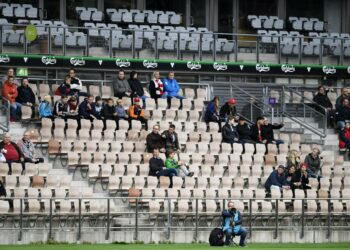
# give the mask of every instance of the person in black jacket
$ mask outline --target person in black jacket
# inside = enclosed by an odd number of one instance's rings
[[[261,133],[262,133],[263,142],[266,143],[270,143],[275,144],[277,145],[282,144],[285,142],[282,140],[274,139],[274,134],[273,130],[282,128],[285,125],[283,124],[278,124],[274,125],[269,123],[267,118],[265,116],[264,119],[264,124],[261,129],[262,129]]]
[[[156,104],[158,104],[157,100],[163,96],[164,92],[164,86],[162,80],[161,80],[159,71],[155,71],[153,74],[153,78],[150,82],[149,87],[150,97],[154,99]]]
[[[234,125],[234,117],[229,115],[227,123],[223,126],[222,131],[222,142],[227,143],[233,144],[234,143],[238,143],[239,141],[239,136],[237,132],[236,128]]]
[[[286,174],[286,181],[287,183],[290,187],[293,192],[293,197],[294,195],[294,190],[297,189],[310,189],[310,187],[308,184],[309,182],[307,170],[307,166],[306,164],[302,164],[300,168],[297,169],[295,165],[290,166]]]
[[[95,109],[94,97],[93,95],[89,95],[79,106],[79,115],[83,117],[85,119],[90,119],[92,122],[94,119],[98,119],[98,115]]]
[[[116,129],[119,130],[119,118],[116,112],[115,111],[114,100],[111,98],[110,97],[107,101],[107,102],[103,107],[101,113],[102,118],[103,116],[104,127],[104,131],[106,128],[106,120],[114,120],[116,123]]]
[[[179,146],[178,136],[176,132],[175,131],[175,125],[171,124],[170,126],[169,124],[169,129],[163,132],[161,135],[164,141],[165,149],[167,151],[171,150],[174,151],[179,151],[180,147]]]
[[[257,143],[266,143],[266,141],[264,141],[262,131],[262,127],[264,124],[264,117],[261,117],[261,116],[257,118],[256,123],[257,124],[252,125],[251,130],[251,139]]]
[[[324,114],[325,112],[323,108],[327,109],[326,110],[327,119],[328,123],[329,126],[333,124],[334,123],[335,111],[333,108],[333,105],[327,95],[327,94],[329,90],[327,88],[327,91],[323,85],[320,85],[318,88],[318,93],[314,96],[313,101],[315,102],[322,107],[322,108],[317,108],[315,109]]]
[[[147,135],[146,140],[147,152],[152,153],[154,149],[158,149],[163,153],[165,152],[164,141],[164,140],[160,134],[159,133],[160,128],[159,125],[154,125],[151,133]]]
[[[250,126],[249,126],[244,118],[240,117],[238,123],[238,124],[236,127],[239,137],[239,139],[241,143],[255,143],[255,142],[251,137],[251,130]]]
[[[29,85],[28,78],[26,77],[25,76],[22,80],[22,85],[17,88],[17,90],[18,94],[16,98],[16,102],[21,103],[19,104],[25,105],[31,107],[32,111],[32,119],[35,115],[35,95],[30,86]]]
[[[234,98],[230,98],[220,109],[220,110],[219,114],[222,121],[227,121],[228,116],[233,116],[237,119],[236,120],[239,118],[234,116],[238,115],[237,114],[236,106],[236,100]]]
[[[345,126],[345,122],[346,120],[350,120],[350,109],[349,100],[345,98],[342,103],[339,107],[338,106],[336,110],[337,120],[337,127],[340,129],[344,127]]]
[[[171,168],[167,169],[164,164],[164,162],[159,156],[159,149],[155,148],[153,151],[153,156],[149,161],[149,175],[152,176],[160,177],[161,176],[168,176],[170,179],[170,184],[169,188],[172,188],[172,178],[173,176],[177,176],[177,172],[175,168]]]
[[[145,108],[145,98],[146,100],[147,96],[145,96],[144,90],[142,86],[140,81],[138,79],[138,74],[136,71],[132,71],[130,74],[130,78],[129,78],[128,82],[132,91],[132,92],[131,96],[134,97],[138,96],[139,97],[142,99],[143,103],[143,108]]]

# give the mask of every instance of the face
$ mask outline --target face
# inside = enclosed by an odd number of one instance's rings
[[[169,154],[169,157],[173,159],[175,155],[175,153],[173,152]]]
[[[281,174],[285,171],[284,170],[283,168],[278,168],[278,173]]]
[[[170,79],[174,79],[174,73],[172,72],[171,71],[168,75],[169,80]]]
[[[348,99],[344,99],[343,104],[345,106],[349,105],[349,100]]]
[[[123,105],[122,101],[118,101],[117,103],[120,107],[121,106]]]
[[[8,80],[9,84],[14,84],[14,79],[13,78],[9,78]]]
[[[289,172],[289,173],[294,174],[295,172],[295,168],[294,166],[290,167]]]
[[[109,100],[107,103],[108,106],[111,107],[112,107],[114,103],[113,104],[113,100]]]
[[[345,96],[349,95],[348,94],[348,89],[344,88],[342,91],[342,94]]]
[[[23,79],[22,84],[24,86],[28,86],[28,79]]]
[[[320,89],[319,87],[319,92],[320,94],[324,94],[325,92],[324,88],[322,86]]]
[[[233,202],[229,202],[227,206],[228,210],[234,209],[235,207],[234,203]]]
[[[77,101],[75,100],[70,102],[72,103],[71,104],[75,106],[77,105]]]
[[[138,75],[136,72],[133,76],[133,79],[137,79]]]
[[[268,119],[266,117],[263,121],[264,126],[265,125],[268,125]]]
[[[69,78],[67,77],[65,81],[68,85],[69,84],[71,83],[71,78]]]
[[[98,100],[100,101],[97,101],[97,105],[101,106],[102,104],[102,100]]]
[[[93,103],[94,98],[92,97],[88,97],[87,101],[89,102],[87,103],[91,103],[89,104]]]
[[[174,133],[175,131],[175,129],[171,127],[170,126],[168,130],[170,133]]]
[[[4,143],[6,144],[10,142],[11,140],[11,136],[9,134],[5,134],[4,139]]]
[[[26,141],[29,141],[30,137],[30,133],[29,132],[25,132],[27,133],[24,133],[23,139]]]
[[[236,105],[233,103],[228,103],[229,107],[232,108]]]
[[[236,120],[233,119],[229,120],[229,124],[233,125],[235,121]]]
[[[158,79],[160,78],[160,73],[159,72],[155,72],[154,75],[155,78]]]
[[[312,154],[314,157],[318,156],[318,152],[319,152],[315,147],[312,151]]]
[[[153,154],[154,157],[158,157],[159,155],[159,150],[158,149],[154,149]]]
[[[7,75],[10,76],[14,76],[14,69],[10,68],[9,70],[8,68]]]
[[[159,126],[153,126],[153,131],[152,129],[153,133],[158,134],[159,132]]]
[[[120,79],[124,79],[125,77],[125,73],[123,71],[118,73],[118,78]]]
[[[68,101],[68,97],[64,97],[66,98],[62,98],[62,101],[65,105]]]
[[[69,73],[70,77],[75,77],[75,71],[73,70],[69,70]]]
[[[307,169],[305,165],[302,165],[301,170],[303,172],[305,172]]]
[[[350,129],[350,123],[347,122],[345,125],[345,127],[346,129]]]

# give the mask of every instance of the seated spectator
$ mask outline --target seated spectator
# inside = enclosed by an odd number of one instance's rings
[[[42,102],[39,105],[39,117],[42,118],[49,118],[53,119],[54,118],[53,115],[51,103],[51,97],[52,96],[48,95],[44,97]]]
[[[296,168],[296,166],[294,165],[290,166],[290,167],[287,171],[286,176],[287,174],[287,179],[286,179],[288,184],[292,190],[293,192],[293,197],[294,195],[294,190],[297,189],[310,189],[310,186],[308,185],[309,181],[308,177],[307,168],[306,164],[301,164],[301,168]]]
[[[35,115],[35,102],[36,100],[35,95],[30,86],[29,85],[28,78],[26,77],[25,76],[22,80],[22,85],[17,88],[18,94],[16,100],[16,102],[21,103],[19,104],[31,107],[32,111],[32,119]]]
[[[320,150],[316,147],[312,149],[312,152],[308,154],[305,158],[304,162],[308,167],[308,171],[309,177],[313,178],[317,178],[320,176],[321,164],[321,160],[319,156],[320,154]],[[349,139],[350,137],[350,130],[349,132]]]
[[[339,137],[339,148],[341,149],[345,149],[350,150],[350,122],[348,120],[345,124],[345,127],[340,128]],[[350,155],[350,151],[349,152],[349,157]]]
[[[60,96],[63,95],[69,96],[74,95],[74,91],[71,91],[71,79],[70,75],[67,75],[66,74],[64,83],[63,83],[56,89],[55,94],[56,95]]]
[[[132,91],[132,94],[130,94],[134,97],[138,97],[142,99],[143,103],[143,108],[145,108],[145,98],[146,100],[147,96],[145,96],[144,90],[141,83],[138,79],[138,74],[136,71],[132,71],[130,74],[130,77],[128,81],[130,87]]]
[[[235,120],[233,116],[229,116],[227,121],[225,125],[223,126],[222,131],[222,142],[227,143],[233,144],[234,143],[238,143],[239,141],[239,136],[235,126],[234,125]]]
[[[110,97],[107,101],[107,103],[103,106],[102,111],[101,113],[103,118],[104,124],[104,130],[106,127],[106,120],[114,120],[116,124],[116,128],[118,131],[119,127],[119,118],[117,112],[115,111],[114,100],[111,98]]]
[[[177,176],[177,172],[176,169],[171,168],[167,169],[164,164],[163,160],[159,157],[159,150],[155,148],[153,151],[153,156],[149,161],[149,169],[150,167],[149,174],[150,176],[154,176],[158,177],[163,176],[168,176],[170,179],[170,184],[169,188],[172,188],[173,184],[172,182],[172,178],[173,176]]]
[[[164,89],[163,98],[167,98],[168,106],[169,109],[171,106],[171,99],[175,97],[176,98],[181,100],[181,104],[179,108],[180,110],[182,107],[182,99],[186,98],[184,96],[180,96],[179,93],[180,88],[178,83],[176,79],[174,77],[174,71],[170,71],[168,74],[168,77],[163,79],[163,83]]]
[[[218,123],[219,131],[217,132],[221,133],[222,125],[221,127],[221,122],[219,114],[219,97],[215,96],[214,98],[207,106],[204,119],[206,123],[213,122],[214,122]]]
[[[327,94],[329,90],[324,88],[326,87],[322,85],[318,87],[318,93],[314,96],[313,101],[317,103],[319,105],[327,110],[327,114],[326,112],[327,118],[327,123],[330,128],[334,122],[335,110],[334,112],[333,106],[330,100],[327,95]],[[317,108],[315,109],[324,114],[324,110],[321,108],[315,107]],[[332,89],[329,91],[333,91],[333,89]]]
[[[14,68],[10,68],[7,70],[7,74],[5,75],[4,76],[2,82],[3,84],[7,83],[5,82],[8,81],[8,77],[13,77],[14,79],[14,81],[17,87],[18,86],[20,85],[16,78],[15,73],[15,72]]]
[[[341,94],[336,100],[336,109],[342,105],[344,100],[346,99],[346,100],[350,101],[349,98],[348,88],[347,87],[343,87],[341,90]]]
[[[242,117],[240,117],[238,121],[238,126],[237,124],[236,129],[238,133],[239,137],[239,141],[242,143],[253,143],[254,145],[255,141],[251,139],[251,129],[249,125],[247,124],[246,120]]]
[[[95,109],[98,119],[102,118],[101,117],[101,113],[104,105],[102,98],[100,96],[96,96],[95,99]]]
[[[229,100],[220,108],[220,112],[219,112],[221,120],[226,122],[229,115],[235,117],[236,120],[238,120],[236,108],[236,100],[233,98],[229,98]]]
[[[133,102],[135,103],[131,105],[129,109],[128,114],[130,125],[130,130],[132,126],[131,127],[132,120],[139,120],[145,126],[145,130],[148,130],[148,123],[147,119],[145,119],[144,115],[144,111],[140,105],[140,98],[136,97],[135,97]]]
[[[158,106],[158,99],[162,97],[164,92],[164,88],[163,83],[160,78],[160,74],[159,71],[155,71],[153,74],[153,79],[150,81],[149,90],[151,98],[155,99],[155,102]]]
[[[68,98],[67,96],[63,94],[60,99],[56,101],[54,105],[54,109],[53,114],[60,117],[65,118],[68,106]]]
[[[164,141],[165,149],[167,151],[171,150],[175,152],[179,151],[180,149],[179,145],[178,136],[176,132],[175,131],[175,125],[171,124],[170,126],[169,124],[169,129],[163,132],[162,135],[161,135]]]
[[[72,67],[69,71],[69,75],[71,79],[70,82],[70,89],[71,95],[74,95],[78,97],[81,96],[87,96],[89,95],[85,92],[83,92],[81,91],[83,86],[82,83],[82,81],[78,78],[76,76],[76,70],[73,68]]]
[[[11,163],[15,162],[16,163],[22,163],[24,160],[24,156],[21,150],[16,143],[11,141],[11,135],[8,133],[6,133],[5,132],[3,141],[0,142],[0,152],[2,153],[6,160],[9,166],[9,175],[11,175],[12,174]],[[22,165],[23,170],[24,169],[24,165]]]
[[[301,161],[300,158],[300,152],[299,152],[295,150],[290,150],[292,151],[289,151],[287,158],[287,169],[289,169],[289,167],[294,166],[299,166]]]
[[[155,149],[159,149],[160,152],[165,153],[164,142],[163,138],[162,137],[159,133],[160,128],[159,125],[154,125],[152,131],[152,132],[147,135],[146,140],[147,152],[151,153]]]
[[[2,90],[2,96],[7,99],[10,103],[10,117],[11,121],[15,121],[19,119],[20,119],[21,111],[21,107],[22,105],[20,103],[16,102],[16,99],[18,95],[17,87],[15,81],[14,83],[14,78],[13,76],[9,76],[7,80],[3,85]]]
[[[125,73],[122,69],[118,71],[118,75],[117,76],[113,81],[113,86],[114,96],[120,98],[120,99],[125,96],[126,97],[131,97],[131,95],[132,91],[128,82],[125,78]]]
[[[344,99],[341,105],[337,107],[336,111],[337,121],[337,127],[340,129],[344,127],[345,126],[345,122],[346,120],[350,120],[350,108],[349,101],[348,99]]]
[[[194,173],[193,172],[189,172],[185,164],[180,161],[177,161],[175,158],[175,152],[171,150],[167,151],[167,158],[165,162],[165,165],[167,169],[176,169],[177,173],[177,175],[181,177],[185,177],[187,176],[192,177]]]
[[[92,122],[94,119],[98,119],[98,115],[95,109],[94,97],[91,95],[89,95],[79,106],[79,115],[85,119],[90,119]]]
[[[286,177],[284,170],[285,170],[283,165],[279,165],[277,169],[278,170],[275,170],[270,174],[265,183],[265,187],[267,190],[276,189],[280,190],[283,189],[288,189],[290,188],[287,182]]]
[[[115,111],[117,114],[120,120],[121,119],[127,120],[128,118],[128,116],[125,110],[123,105],[123,101],[120,99],[117,100],[117,105],[115,107]]]
[[[79,118],[79,114],[78,103],[77,98],[75,96],[71,96],[68,101],[67,110],[65,114],[67,118],[72,119],[77,119]]]
[[[256,142],[257,143],[265,143],[268,141],[264,139],[263,138],[262,127],[264,124],[265,117],[258,117],[256,121],[256,124],[252,125],[251,130],[251,136],[252,140]]]
[[[261,129],[263,130],[261,132],[263,140],[264,143],[269,143],[275,144],[277,145],[282,144],[285,142],[282,140],[274,139],[274,134],[273,130],[276,129],[280,129],[285,125],[283,124],[270,124],[267,118],[265,116],[264,118],[264,124]]]
[[[24,134],[22,139],[17,142],[17,144],[24,156],[24,161],[26,162],[35,163],[35,164],[44,162],[44,159],[38,156],[36,152],[34,144],[31,142],[30,137],[30,132],[28,131],[27,130]]]

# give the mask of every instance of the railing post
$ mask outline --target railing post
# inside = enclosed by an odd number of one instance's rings
[[[199,221],[198,214],[198,198],[196,198],[196,200],[195,205],[196,203],[195,212],[195,239],[194,239],[197,243],[198,241],[198,219]]]
[[[22,240],[23,228],[23,206],[22,202],[23,204],[23,200],[21,197],[20,202],[20,223],[19,221],[20,225],[20,231],[18,237],[18,241],[21,241]]]
[[[158,43],[158,32],[155,32],[155,58],[158,59],[159,59]]]
[[[252,199],[249,199],[249,231],[248,238],[251,239],[252,235]]]
[[[177,54],[177,60],[180,60],[180,34],[181,33],[177,32],[177,52],[176,50]]]
[[[167,233],[167,237],[168,241],[170,239],[171,229],[171,201],[169,197],[167,201],[168,203],[168,213],[167,215],[168,219],[167,217],[168,221]]]
[[[53,209],[52,202],[52,198],[50,198],[50,206],[49,221],[49,232],[48,239],[52,239],[52,207]]]
[[[324,38],[320,38],[320,42],[319,55],[319,64],[322,65],[323,59],[323,50]]]
[[[278,235],[278,205],[279,207],[278,202],[279,202],[277,198],[276,200],[276,204],[275,215],[275,228],[274,235],[274,239],[277,239]]]
[[[304,215],[305,217],[305,208],[304,210],[305,201],[306,200],[302,199],[302,207],[301,222],[301,226],[300,239],[303,239],[304,237],[304,221],[305,223],[304,219],[305,221]]]
[[[77,240],[80,241],[81,235],[81,216],[82,218],[81,209],[81,204],[82,206],[81,202],[82,202],[81,198],[79,198],[79,202],[78,207],[79,207],[78,216],[78,233]]]
[[[327,228],[326,239],[329,239],[330,237],[330,232],[331,216],[331,203],[329,198],[327,199],[328,207],[327,222]]]
[[[216,46],[217,34],[214,34],[213,47],[213,61],[216,61]]]
[[[63,29],[63,35],[62,40],[63,38],[62,44],[63,54],[65,57],[66,53],[66,32],[67,28],[65,26]]]
[[[51,27],[49,27],[48,38],[48,53],[50,56],[52,51],[51,36]]]
[[[90,38],[89,29],[87,29],[86,45],[85,50],[85,55],[88,56],[89,56],[89,52]]]
[[[134,240],[136,240],[137,242],[138,238],[138,212],[139,198],[136,198],[136,202],[135,217],[135,233]]]
[[[342,37],[341,41],[340,56],[340,65],[342,66],[344,63],[344,40]]]
[[[112,58],[113,56],[113,43],[112,39],[113,39],[112,33],[112,29],[109,29],[109,57]]]
[[[238,60],[238,37],[239,36],[235,35],[235,62],[239,61]]]
[[[200,33],[199,36],[199,53],[198,51],[199,55],[199,59],[201,62],[202,58],[202,33]]]
[[[1,41],[0,48],[0,52],[2,55],[3,51],[3,37],[2,39],[3,35],[3,25],[0,25],[0,43]]]
[[[303,52],[302,45],[302,37],[299,37],[299,51],[298,60],[300,65],[302,62],[302,50]]]
[[[134,29],[132,32],[132,48],[131,46],[132,50],[132,58],[135,58],[136,53],[135,52],[135,48],[136,36],[136,32]]]
[[[22,37],[24,38],[24,42],[23,47],[24,45],[23,50],[24,48],[24,54],[28,54],[28,43],[25,35]]]
[[[110,198],[107,198],[107,230],[105,240],[109,240],[110,234]]]
[[[278,36],[278,44],[277,46],[278,60],[279,65],[281,62],[281,36]]]
[[[259,63],[260,55],[260,49],[259,44],[260,46],[259,39],[257,39],[256,42],[256,63]]]

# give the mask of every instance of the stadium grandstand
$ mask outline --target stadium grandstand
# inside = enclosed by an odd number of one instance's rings
[[[226,224],[222,211],[233,206],[243,218],[241,232],[233,225],[234,241],[244,247],[246,242],[237,242],[247,236],[246,244],[266,242],[286,243],[349,242],[350,224],[350,99],[349,88],[350,79],[350,0],[282,0],[176,0],[38,0],[6,1],[0,2],[0,78],[2,98],[0,105],[0,244],[27,244],[41,241],[105,243],[120,242],[171,242],[178,243],[207,242],[211,231]]]

